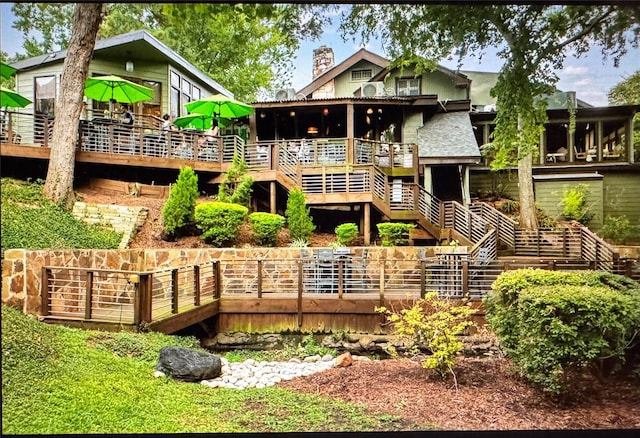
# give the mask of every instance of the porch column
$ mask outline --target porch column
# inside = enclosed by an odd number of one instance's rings
[[[597,156],[596,159],[598,162],[602,161],[603,147],[603,122],[600,120],[596,122],[596,147],[597,151],[596,152]]]
[[[462,165],[461,173],[462,181],[462,197],[463,205],[470,205],[471,203],[469,177],[470,179],[469,169],[469,165]]]
[[[364,245],[370,245],[371,238],[370,223],[370,203],[364,203],[363,216],[363,223],[364,221],[363,229]]]
[[[635,161],[633,144],[634,146],[634,138],[633,121],[633,117],[625,122],[625,142],[624,147],[626,152],[627,162],[631,164]]]
[[[572,133],[568,127],[567,132],[568,137],[567,140],[567,147],[569,155],[568,158],[569,161],[572,162],[574,161],[575,139],[575,129],[573,133]]]
[[[354,119],[355,119],[354,112],[354,104],[350,103],[346,105],[346,129],[347,137],[353,139],[355,134]],[[352,157],[356,155],[352,153]],[[351,145],[353,145],[353,141]]]
[[[547,145],[546,138],[546,130],[542,130],[544,131],[540,134],[539,156],[539,162],[540,166],[545,164],[546,156]]]
[[[275,181],[271,181],[270,184],[270,191],[269,189],[270,195],[270,213],[272,214],[276,214],[276,185]]]
[[[432,173],[431,168],[430,166],[425,165],[424,168],[424,187],[426,191],[433,195]]]
[[[256,143],[257,141],[257,137],[256,118],[256,114],[254,110],[254,113],[249,116],[249,132],[250,134],[249,139],[249,143]]]

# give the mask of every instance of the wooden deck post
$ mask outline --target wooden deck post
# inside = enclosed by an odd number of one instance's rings
[[[468,260],[462,260],[462,296],[464,297],[468,297],[469,293],[469,264]]]
[[[84,317],[86,320],[90,320],[92,315],[92,296],[93,276],[94,276],[92,271],[88,271],[86,274],[85,293],[85,313]]]
[[[364,245],[370,245],[371,241],[371,233],[370,226],[371,228],[370,219],[370,212],[371,204],[367,202],[364,205],[364,211],[363,216],[364,222],[363,229],[364,241]]]
[[[50,299],[49,290],[49,278],[50,270],[45,267],[42,267],[41,272],[41,294],[40,292],[41,298],[41,316],[47,316],[49,313],[49,303]]]
[[[135,285],[134,300],[134,324],[139,325],[143,323],[148,323],[152,321],[152,274],[139,274],[139,282]]]
[[[276,197],[277,190],[276,192],[276,182],[271,180],[270,185],[270,213],[272,214],[276,214],[277,212]]]
[[[257,260],[257,288],[258,298],[262,298],[262,284],[263,280],[262,275],[262,260]]]
[[[194,305],[196,306],[200,306],[201,300],[201,293],[200,270],[200,266],[198,265],[194,265],[193,269],[194,279]]]
[[[220,279],[221,279],[220,266],[220,262],[218,261],[213,261],[212,263],[213,271],[213,275],[215,283],[214,288],[214,299],[219,299],[221,296],[222,287]]]
[[[426,261],[421,259],[420,264],[420,296],[423,300],[424,299],[426,295]]]
[[[179,306],[178,294],[179,290],[178,285],[179,275],[178,269],[173,269],[171,274],[172,278],[172,307],[171,312],[175,314],[179,313],[178,304]]]
[[[303,264],[301,260],[297,260],[298,276],[298,288],[297,311],[297,321],[298,327],[301,327],[303,322],[302,317],[303,319],[302,312],[302,306],[303,284]]]

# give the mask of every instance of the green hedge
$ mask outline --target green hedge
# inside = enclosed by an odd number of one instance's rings
[[[198,228],[203,231],[201,238],[207,243],[220,247],[233,241],[238,233],[238,229],[244,220],[248,212],[246,207],[236,204],[221,202],[205,202],[196,206],[195,211],[195,219]]]
[[[262,212],[255,212],[249,215],[249,223],[250,223],[256,240],[258,244],[271,246],[275,244],[278,235],[285,223],[285,218],[281,215]]]
[[[340,225],[335,228],[335,232],[337,237],[337,243],[341,246],[347,246],[351,244],[359,235],[358,226],[354,223],[345,223]]]
[[[523,269],[502,273],[492,285],[493,290],[485,300],[487,321],[498,336],[502,347],[515,364],[523,376],[540,385],[546,390],[555,393],[563,392],[571,385],[570,372],[585,366],[598,367],[600,359],[615,358],[622,359],[634,336],[640,328],[640,285],[626,277],[598,271],[579,271],[569,272]]]
[[[397,246],[404,246],[408,244],[410,231],[415,228],[415,224],[386,222],[377,224],[378,231],[381,238],[381,245],[386,247]]]

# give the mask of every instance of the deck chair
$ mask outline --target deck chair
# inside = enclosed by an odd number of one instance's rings
[[[574,150],[575,158],[581,160],[586,160],[588,155],[588,153],[586,152],[579,152],[576,147],[577,146],[573,146]]]

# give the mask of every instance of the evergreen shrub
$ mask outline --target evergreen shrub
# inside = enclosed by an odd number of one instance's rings
[[[381,245],[385,247],[398,246],[404,246],[408,244],[410,231],[415,228],[415,224],[401,223],[386,222],[377,224],[378,231],[381,238]]]
[[[358,237],[359,233],[357,225],[354,223],[343,223],[345,224],[338,225],[335,229],[337,240],[338,245],[343,246],[348,246]]]
[[[193,224],[195,217],[195,206],[198,195],[198,178],[192,168],[188,167],[184,167],[180,172],[177,182],[171,188],[169,197],[163,207],[162,213],[163,217],[164,231],[166,235],[172,237],[180,233],[184,227]]]
[[[306,205],[306,199],[302,190],[298,188],[294,188],[289,193],[285,215],[290,234],[292,241],[301,240],[308,242],[311,235],[315,228],[310,212]]]
[[[231,243],[237,235],[239,227],[244,220],[248,212],[246,207],[236,204],[221,202],[206,202],[198,205],[195,210],[195,218],[197,226],[203,232],[201,238],[207,243],[212,244],[217,247],[221,247],[226,244]]]
[[[502,273],[492,285],[492,291],[485,300],[486,318],[499,339],[502,347],[523,376],[550,392],[558,394],[565,391],[571,384],[571,372],[587,366],[597,370],[602,364],[601,359],[612,358],[623,360],[625,349],[631,346],[640,328],[640,285],[625,277],[605,272],[593,271],[563,272],[525,269]]]
[[[278,235],[285,223],[285,218],[281,215],[262,212],[255,212],[249,215],[249,223],[250,223],[256,240],[258,244],[272,246],[275,244]]]

